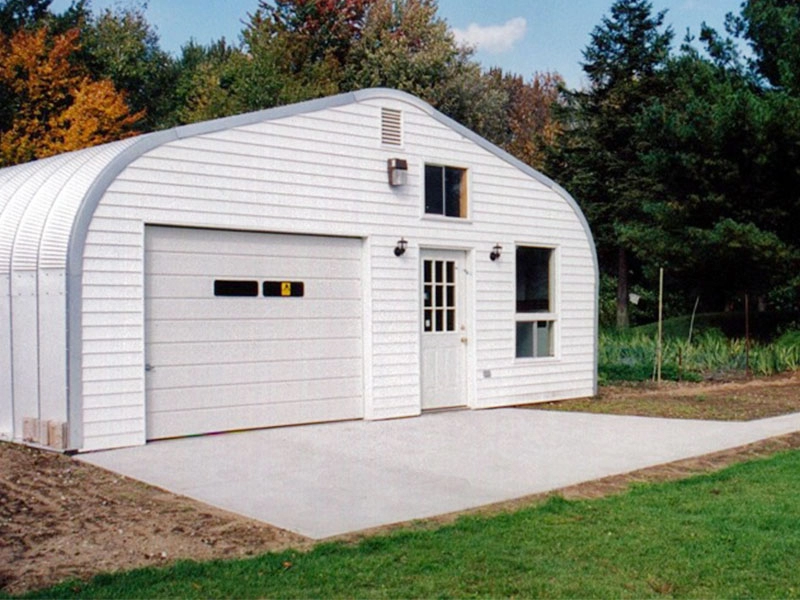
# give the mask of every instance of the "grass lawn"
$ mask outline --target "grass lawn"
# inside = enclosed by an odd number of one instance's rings
[[[615,597],[795,597],[800,595],[800,477],[800,452],[791,450],[766,459],[739,464],[719,472],[675,482],[641,485],[626,493],[593,500],[569,501],[556,497],[529,508],[496,516],[470,516],[438,529],[413,529],[366,539],[356,544],[323,544],[306,553],[287,552],[238,561],[202,563],[183,562],[171,567],[99,576],[90,583],[72,582],[30,595],[34,597],[118,598],[375,597]]]

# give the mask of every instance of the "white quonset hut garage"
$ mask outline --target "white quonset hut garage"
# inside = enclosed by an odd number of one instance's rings
[[[485,408],[592,395],[596,387],[597,262],[589,227],[573,199],[553,182],[410,95],[391,90],[373,89],[164,131],[0,170],[0,437],[77,451],[143,444],[146,440],[230,430],[345,419],[404,417],[446,407]]]

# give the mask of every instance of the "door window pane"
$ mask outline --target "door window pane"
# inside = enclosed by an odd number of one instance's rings
[[[451,332],[456,331],[457,316],[456,311],[456,287],[455,278],[456,274],[455,261],[433,260],[423,260],[423,276],[425,280],[423,286],[423,328],[425,332]]]

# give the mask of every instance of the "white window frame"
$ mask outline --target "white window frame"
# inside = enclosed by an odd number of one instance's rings
[[[557,295],[559,276],[558,260],[559,256],[558,247],[545,244],[518,242],[514,244],[514,309],[513,348],[515,361],[538,361],[557,360],[559,356],[559,299]],[[517,312],[517,252],[517,248],[532,248],[550,251],[549,264],[548,298],[549,311],[535,312]],[[522,356],[518,354],[517,330],[520,323],[531,323],[533,328],[532,336],[533,356]],[[550,352],[546,355],[537,356],[537,333],[536,329],[539,323],[549,323]]]

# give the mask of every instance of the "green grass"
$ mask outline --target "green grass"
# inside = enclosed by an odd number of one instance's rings
[[[503,597],[634,598],[648,597],[729,598],[737,597],[786,598],[800,595],[800,477],[800,452],[793,451],[682,481],[638,486],[626,493],[595,500],[569,501],[556,497],[531,508],[492,517],[471,516],[435,530],[418,529],[365,539],[356,545],[324,544],[307,553],[287,552],[231,562],[181,563],[173,567],[99,576],[90,583],[71,582],[30,596],[69,598],[178,598],[333,597],[357,598]]]

